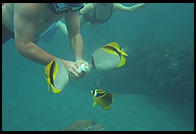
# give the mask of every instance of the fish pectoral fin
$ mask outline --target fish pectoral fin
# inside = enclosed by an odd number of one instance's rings
[[[97,104],[96,101],[94,101],[93,106],[94,108]]]

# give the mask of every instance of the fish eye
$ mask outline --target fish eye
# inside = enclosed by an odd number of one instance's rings
[[[104,93],[97,93],[97,97],[101,97],[102,96],[106,94]]]
[[[96,96],[97,96],[97,91],[95,90],[93,90],[93,95]]]

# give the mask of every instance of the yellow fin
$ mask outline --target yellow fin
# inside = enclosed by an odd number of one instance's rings
[[[46,80],[46,81],[48,84],[48,91],[49,93],[51,83],[50,82],[50,78],[49,77],[51,76],[49,76],[51,65],[54,61],[54,58],[45,68],[45,76],[44,76]]]
[[[113,42],[109,43],[103,46],[110,46],[114,48],[119,51],[120,51],[120,48],[118,43],[116,42]]]
[[[59,90],[61,89],[58,89],[51,84],[53,93],[57,94],[61,92],[62,90],[63,92],[63,89]]]
[[[49,76],[50,68],[50,64],[48,64],[45,68],[45,73],[48,78]]]
[[[112,55],[117,55],[118,57],[118,53],[115,52],[115,51],[108,48],[103,48],[105,47],[101,48],[107,53],[111,54]]]
[[[53,59],[45,68],[45,73],[47,76],[48,78],[49,76],[51,65],[54,61],[56,59]]]
[[[55,65],[53,73],[53,81],[55,81],[57,75],[59,70],[59,66],[56,62]]]
[[[113,55],[118,55],[116,56],[120,55],[115,51],[109,48],[106,47],[109,46],[115,49],[119,52],[120,52],[120,48],[118,43],[116,42],[112,42],[107,44],[102,47],[105,52]]]
[[[121,58],[120,64],[117,66],[118,68],[124,66],[126,62],[126,57],[122,55]]]
[[[93,106],[94,108],[97,104],[96,101],[94,101]]]
[[[120,51],[122,55],[127,56],[128,56],[125,52],[124,48],[122,48],[121,51]]]
[[[52,63],[56,61],[55,60],[54,58],[45,68],[45,78],[48,84],[48,93],[50,89],[50,85],[52,89],[52,92],[56,94],[61,92],[62,90],[63,89],[58,89],[53,85],[52,84],[50,81],[50,71]],[[57,75],[59,70],[58,69],[58,65],[56,62],[55,64],[52,76],[53,77],[53,81],[55,81]]]
[[[101,107],[105,110],[109,110],[111,107],[111,105],[103,107]]]

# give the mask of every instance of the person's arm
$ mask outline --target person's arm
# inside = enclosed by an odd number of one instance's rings
[[[82,15],[78,18],[80,18],[80,27],[81,29],[82,25],[84,25],[85,22],[83,18],[83,14],[87,14],[91,11],[94,6],[91,4],[86,4],[81,10],[80,8],[79,14]],[[60,28],[61,31],[67,36],[68,35],[68,31],[66,25],[66,24],[61,21],[58,21],[56,25],[59,29]]]
[[[78,12],[71,12],[73,13],[66,14],[65,19],[66,24],[69,35],[69,36],[71,47],[73,51],[74,55],[77,61],[78,60],[82,60],[83,48],[83,41],[80,31],[80,22]]]
[[[85,76],[90,72],[90,68],[88,62],[87,63],[84,59],[83,61],[83,46],[84,48],[82,36],[80,32],[80,25],[79,12],[73,12],[69,14],[68,14],[65,16],[67,29],[69,34],[68,34],[69,36],[71,47],[75,57],[76,61],[74,62],[75,66],[76,64],[77,70],[75,68],[75,74],[79,74],[78,75],[77,77],[81,77]],[[82,64],[86,64],[84,65],[87,66],[88,69],[86,70],[89,70],[84,73],[80,72],[79,69]]]
[[[32,60],[36,62],[37,63],[45,65],[49,63],[52,59],[56,58],[56,57],[51,55],[39,47],[33,42],[32,41],[34,37],[36,27],[35,22],[37,19],[39,15],[40,14],[36,12],[40,10],[39,9],[36,4],[23,4],[19,3],[21,4],[15,4],[14,13],[14,31],[15,37],[16,47],[20,54],[27,58]]]
[[[146,3],[142,3],[129,7],[127,7],[119,3],[114,3],[114,10],[117,11],[124,11],[131,12],[131,13],[139,10],[143,8],[148,4]]]

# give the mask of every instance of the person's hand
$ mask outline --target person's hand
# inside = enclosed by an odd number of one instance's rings
[[[77,67],[74,62],[70,61],[62,60],[63,63],[67,69],[69,74],[72,78],[76,79],[80,77],[80,73],[77,68]]]
[[[80,74],[80,77],[83,77],[87,75],[90,71],[90,67],[89,63],[83,60],[76,60],[74,63],[76,66]],[[85,67],[85,71],[81,71],[80,68],[83,63]]]

